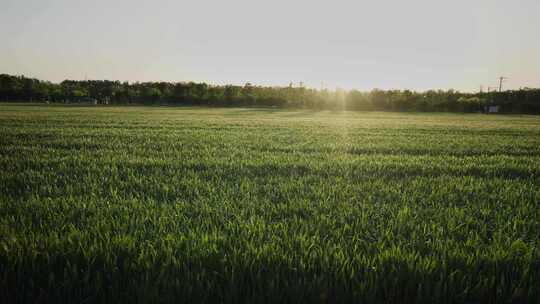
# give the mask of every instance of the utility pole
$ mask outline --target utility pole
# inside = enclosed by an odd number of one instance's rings
[[[483,93],[483,85],[480,85],[479,88],[479,93]]]
[[[507,77],[501,76],[499,78],[499,92],[503,91],[502,90],[502,84],[504,80],[508,79]]]

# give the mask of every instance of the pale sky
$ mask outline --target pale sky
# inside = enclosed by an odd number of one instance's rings
[[[324,87],[368,90],[374,88],[423,90],[433,88],[477,91],[480,85],[496,86],[498,76],[508,76],[505,88],[540,87],[540,0],[403,0],[333,1],[295,0],[138,1],[134,0],[109,1],[43,0],[0,0],[0,73],[22,75],[58,82],[67,79],[105,79],[126,81],[202,81],[215,84],[242,84],[249,82],[260,85],[286,85],[291,81],[319,88],[324,81]]]

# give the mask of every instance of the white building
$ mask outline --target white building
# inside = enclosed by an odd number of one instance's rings
[[[498,113],[499,111],[500,106],[496,105],[491,105],[493,106],[489,106],[488,105],[486,113],[487,112],[488,113]]]

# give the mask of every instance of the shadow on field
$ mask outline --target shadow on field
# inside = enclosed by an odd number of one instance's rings
[[[170,165],[166,164],[124,163],[115,165],[103,163],[104,166],[110,165],[116,171],[118,176],[124,177],[131,176],[131,181],[123,183],[118,183],[116,187],[119,193],[123,193],[129,196],[143,193],[159,201],[174,201],[178,196],[193,192],[191,186],[178,184],[170,191],[156,191],[156,186],[145,182],[140,176],[159,176],[165,180],[173,180],[180,175],[195,172],[201,178],[224,180],[231,177],[246,178],[253,180],[268,180],[272,179],[287,180],[303,177],[318,177],[328,182],[338,179],[346,180],[350,182],[378,179],[389,181],[400,181],[405,179],[446,177],[459,178],[467,176],[484,179],[500,178],[507,180],[530,179],[540,175],[540,169],[532,168],[498,167],[499,168],[485,167],[455,168],[442,166],[429,167],[392,165],[382,169],[377,165],[324,166],[316,167],[300,164],[263,164],[257,165],[247,164],[240,167],[233,164],[209,164],[199,163]],[[80,195],[89,195],[96,190],[73,182],[74,178],[81,180],[102,179],[101,166],[88,170],[91,166],[89,161],[86,167],[83,161],[78,164],[82,167],[69,174],[58,176],[53,184],[46,188],[40,186],[45,182],[40,178],[29,180],[23,175],[0,178],[3,186],[0,190],[0,196],[18,199],[27,199],[37,191],[43,191],[40,196],[64,196],[63,186],[72,185]],[[50,172],[61,172],[63,164],[56,162],[50,162],[44,165]],[[20,163],[28,168],[33,164],[30,160],[27,164]]]
[[[502,151],[483,151],[461,150],[456,150],[450,151],[442,149],[433,149],[429,150],[425,149],[405,149],[401,148],[397,150],[389,148],[375,148],[377,149],[357,147],[340,150],[327,148],[325,149],[320,147],[314,148],[308,148],[304,147],[300,149],[296,149],[280,147],[252,147],[251,150],[258,152],[283,153],[321,154],[330,154],[369,155],[381,155],[404,156],[428,156],[432,157],[437,156],[448,156],[465,157],[482,156],[486,157],[495,156],[514,156],[535,157],[540,155],[537,150],[527,151],[512,151],[508,150]]]
[[[283,109],[271,108],[244,108],[242,109],[238,109],[228,112],[222,114],[225,116],[236,116],[248,114],[250,115],[259,114],[270,114],[281,113],[285,111]]]
[[[274,108],[245,108],[225,113],[222,115],[229,116],[234,116],[247,114],[251,115],[262,114],[283,114],[283,117],[291,117],[304,116],[308,116],[320,113],[321,111],[316,110],[300,109],[275,108]]]
[[[288,251],[281,250],[272,254],[258,248],[242,247],[242,255],[230,249],[216,246],[217,250],[210,250],[211,245],[221,245],[220,241],[210,240],[208,246],[189,253],[174,246],[182,243],[177,240],[173,243],[152,243],[158,249],[151,251],[147,250],[144,244],[132,243],[128,240],[123,242],[107,242],[90,254],[84,252],[76,246],[48,247],[47,255],[33,254],[31,250],[21,250],[22,254],[17,259],[16,268],[3,269],[4,284],[0,285],[0,295],[5,303],[192,303],[184,299],[196,299],[196,303],[436,303],[443,299],[450,299],[449,303],[531,303],[538,295],[538,291],[530,281],[522,283],[516,274],[530,272],[530,278],[538,278],[538,261],[530,264],[516,260],[509,260],[480,258],[471,268],[470,261],[455,254],[445,258],[450,262],[444,263],[437,259],[442,253],[436,252],[434,257],[420,256],[389,249],[381,250],[384,258],[353,260],[347,253],[336,258],[325,252],[322,256],[300,253],[300,257],[291,258]],[[501,277],[509,277],[508,281],[497,279]],[[486,283],[486,277],[494,278]],[[110,250],[116,254],[110,254],[105,250]],[[298,267],[296,261],[303,262]]]

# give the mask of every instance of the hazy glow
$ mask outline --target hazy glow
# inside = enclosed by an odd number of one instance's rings
[[[408,88],[421,90],[432,88],[452,88],[471,91],[482,85],[495,85],[497,76],[509,76],[506,87],[515,88],[523,86],[540,87],[540,0],[484,0],[334,1],[254,1],[229,0],[225,1],[148,1],[0,0],[0,73],[19,74],[55,81],[66,79],[108,79],[138,81],[162,80],[169,81],[202,81],[217,83],[280,85],[301,81],[312,87],[321,87],[321,80],[328,88]]]

